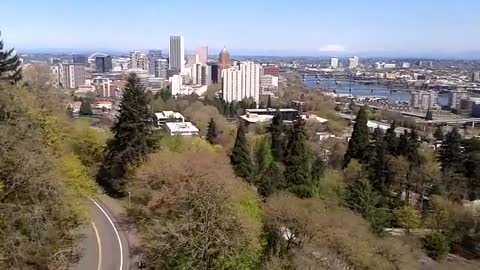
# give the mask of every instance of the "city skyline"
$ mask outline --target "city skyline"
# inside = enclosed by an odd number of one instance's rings
[[[463,0],[459,1],[419,1],[408,0],[396,4],[373,0],[361,1],[346,0],[326,3],[310,0],[299,0],[294,5],[289,1],[264,1],[260,3],[250,0],[244,1],[240,4],[213,0],[207,4],[189,0],[164,6],[153,1],[138,1],[133,8],[127,1],[119,0],[94,1],[88,0],[76,3],[64,3],[58,0],[45,1],[40,5],[34,0],[6,1],[7,12],[0,19],[0,29],[9,46],[22,50],[60,49],[67,50],[102,50],[125,51],[140,49],[167,49],[170,35],[184,35],[186,51],[194,51],[198,46],[207,45],[213,54],[226,46],[233,55],[318,56],[439,56],[480,57],[480,37],[471,33],[472,26],[480,24],[480,19],[474,12],[480,7],[480,3]],[[135,15],[124,17],[132,8],[136,9]],[[12,10],[21,4],[21,14]],[[200,31],[192,25],[200,25],[204,31]],[[38,31],[38,29],[47,29],[50,31]],[[54,12],[55,16],[46,15]]]

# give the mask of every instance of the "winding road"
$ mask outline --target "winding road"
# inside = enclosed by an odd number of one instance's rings
[[[81,243],[82,251],[81,257],[79,262],[70,269],[75,270],[129,270],[130,265],[129,246],[127,239],[120,227],[107,207],[98,200],[89,197],[86,202],[90,210],[91,217],[91,221],[83,230],[84,238]]]

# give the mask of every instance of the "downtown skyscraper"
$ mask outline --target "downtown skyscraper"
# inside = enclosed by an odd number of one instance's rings
[[[184,68],[185,54],[184,37],[182,36],[170,36],[169,58],[169,69],[174,70],[175,73],[180,73]]]

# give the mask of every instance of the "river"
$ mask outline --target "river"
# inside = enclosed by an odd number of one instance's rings
[[[392,91],[384,86],[378,85],[367,85],[358,83],[353,81],[351,84],[349,81],[335,81],[335,79],[325,78],[319,78],[320,82],[319,84],[316,83],[317,79],[313,76],[306,76],[304,83],[308,88],[313,89],[320,89],[318,88],[333,90],[338,94],[351,94],[356,97],[375,96],[380,97],[384,97],[388,99],[393,102],[410,102],[411,98],[411,95],[409,91]],[[448,94],[440,94],[438,98],[438,102],[440,106],[448,106]],[[351,92],[349,91],[351,86]]]

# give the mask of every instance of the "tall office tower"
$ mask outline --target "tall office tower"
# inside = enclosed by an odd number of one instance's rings
[[[219,55],[219,61],[218,59],[219,66],[221,70],[228,68],[231,66],[230,57],[230,55],[225,46],[220,52]]]
[[[192,83],[195,85],[199,85],[201,80],[201,64],[193,64],[191,68],[191,73]]]
[[[85,84],[85,65],[83,64],[63,64],[62,67],[63,80],[62,84],[65,89],[75,89],[79,87],[80,86]]]
[[[476,71],[472,73],[472,82],[480,82],[480,71]]]
[[[353,56],[355,57],[349,59],[349,68],[353,69],[354,68],[358,67],[359,65],[359,58],[357,56]]]
[[[227,69],[222,70],[223,86],[223,99],[228,102],[235,101],[240,101],[245,98],[253,98],[258,104],[259,100],[260,88],[260,82],[261,66],[252,62],[241,62],[239,67],[231,67]]]
[[[111,56],[107,55],[105,56],[99,56],[95,57],[95,72],[98,73],[103,73],[110,72],[112,69],[112,60]]]
[[[168,63],[166,59],[159,59],[155,61],[155,65],[154,70],[155,68],[155,77],[157,77],[163,79],[167,79],[168,77],[167,78]]]
[[[338,58],[331,58],[331,62],[330,64],[331,68],[335,69],[338,68],[338,62],[339,64]]]
[[[72,57],[73,64],[82,64],[86,65],[88,61],[87,57],[85,55],[73,54]]]
[[[216,84],[219,82],[221,73],[220,72],[219,65],[214,63],[209,63],[211,76],[211,83]]]
[[[212,84],[211,75],[211,66],[207,65],[202,65],[201,68],[200,79],[200,84],[203,86],[207,86]]]
[[[468,91],[464,90],[453,90],[449,92],[449,101],[448,105],[453,109],[457,109],[461,107],[460,106],[461,100],[468,99],[469,95],[468,96]]]
[[[179,73],[183,70],[184,66],[185,56],[184,37],[182,36],[170,36],[169,58],[169,69],[171,69],[178,73]]]
[[[423,110],[428,110],[433,106],[438,103],[437,102],[438,97],[437,92],[430,90],[428,91],[412,91],[411,94],[411,104],[410,104],[413,108]]]
[[[148,70],[148,60],[146,54],[142,53],[139,51],[134,51],[130,52],[130,67],[133,69],[137,69]]]
[[[160,50],[149,50],[148,57],[148,70],[150,75],[155,75],[156,73],[155,67],[157,59],[161,59],[162,55],[162,51]]]
[[[197,47],[196,53],[198,56],[198,63],[205,64],[207,63],[208,59],[208,47],[206,46],[202,46],[198,48]]]
[[[181,93],[182,83],[182,77],[179,75],[173,75],[173,76],[169,78],[171,94],[174,96],[176,96],[180,94]]]

